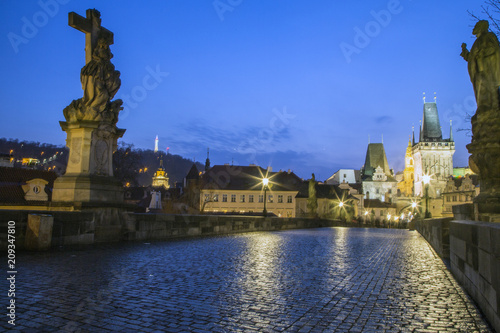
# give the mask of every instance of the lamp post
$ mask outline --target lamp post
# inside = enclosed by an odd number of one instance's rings
[[[269,182],[269,179],[267,178],[263,178],[262,182],[264,190],[264,203],[263,214],[265,218],[267,216],[266,203],[267,200],[266,199],[267,190]]]
[[[425,187],[425,200],[426,208],[424,218],[430,218],[431,216],[431,214],[428,209],[429,207],[429,197],[428,193],[430,180],[430,175],[423,175],[422,179]]]

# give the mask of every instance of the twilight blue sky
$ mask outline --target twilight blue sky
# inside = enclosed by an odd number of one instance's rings
[[[472,22],[466,10],[480,13],[481,1],[385,0],[381,1],[227,0],[98,1],[87,0],[57,0],[27,1],[3,0],[0,4],[1,108],[0,136],[64,145],[65,135],[57,123],[64,119],[62,111],[72,100],[82,97],[79,74],[84,62],[84,34],[68,26],[67,12],[75,11],[83,16],[89,7],[100,10],[103,26],[114,32],[113,62],[121,74],[122,86],[116,97],[125,99],[125,110],[121,113],[118,126],[127,130],[122,140],[141,148],[154,148],[154,137],[159,134],[161,150],[170,147],[170,152],[203,162],[210,146],[212,164],[228,163],[270,165],[275,170],[290,169],[305,179],[314,171],[317,179],[324,180],[340,168],[360,168],[364,162],[369,135],[372,142],[380,142],[382,134],[390,167],[398,171],[404,167],[404,155],[413,124],[417,130],[422,116],[422,93],[426,92],[428,101],[437,93],[438,109],[445,139],[449,137],[449,119],[453,120],[454,129],[466,127],[465,112],[474,113],[475,105],[466,63],[459,55],[461,42],[473,45]],[[463,132],[454,132],[457,150],[454,159],[455,166],[467,166],[468,155],[465,145],[471,141]]]

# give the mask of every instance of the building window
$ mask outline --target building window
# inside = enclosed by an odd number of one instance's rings
[[[292,203],[292,197],[290,194],[287,198],[287,203]]]
[[[209,194],[205,194],[204,197],[204,201],[206,202],[210,201],[210,195]]]
[[[216,202],[218,202],[218,199],[219,195],[217,194],[216,193],[213,197],[213,201]]]
[[[223,194],[222,201],[223,202],[227,202],[227,194]]]
[[[450,202],[450,196],[447,196],[446,199],[447,202]]]
[[[283,203],[283,195],[278,195],[278,203]]]
[[[240,195],[240,202],[244,203],[245,201],[245,195]]]
[[[236,196],[237,195],[233,194],[231,196],[231,202],[236,202]]]
[[[452,198],[452,201],[455,202],[457,201],[457,197],[455,194]]]
[[[379,189],[376,189],[376,194],[379,194],[380,193]]]
[[[392,189],[388,189],[388,193],[391,194],[392,193]]]
[[[259,201],[259,203],[263,203],[264,201],[264,195],[259,195],[258,203]]]
[[[268,197],[268,201],[269,203],[273,203],[274,202],[273,199],[273,195],[269,195]]]
[[[254,201],[254,195],[249,195],[248,201],[251,203],[255,202]]]

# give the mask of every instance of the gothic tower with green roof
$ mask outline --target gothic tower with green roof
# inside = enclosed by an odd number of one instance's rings
[[[455,151],[455,144],[453,139],[451,123],[450,124],[450,138],[444,139],[442,134],[437,107],[436,98],[434,98],[434,102],[425,102],[424,96],[423,115],[422,122],[420,128],[420,134],[419,141],[412,146],[412,152],[415,165],[414,172],[414,192],[416,196],[424,196],[424,175],[430,175],[429,196],[434,197],[439,197],[444,191],[448,177],[453,174],[453,155]]]

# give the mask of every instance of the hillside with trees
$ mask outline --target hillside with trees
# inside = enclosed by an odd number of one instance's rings
[[[160,165],[160,160],[163,160],[163,166],[167,173],[170,180],[171,187],[174,187],[176,183],[181,183],[194,162],[177,155],[167,154],[163,152],[155,152],[149,149],[144,150],[135,148],[132,144],[119,142],[118,148],[113,157],[114,172],[115,176],[125,185],[136,186],[146,186],[151,185],[153,176]],[[17,139],[12,139],[0,138],[0,153],[11,154],[15,160],[14,167],[27,167],[46,170],[54,170],[60,175],[64,174],[66,168],[69,151],[66,147],[50,144],[31,141],[20,141]],[[23,165],[23,159],[35,159],[39,161]],[[196,163],[199,170],[203,170],[203,165],[200,163]]]

